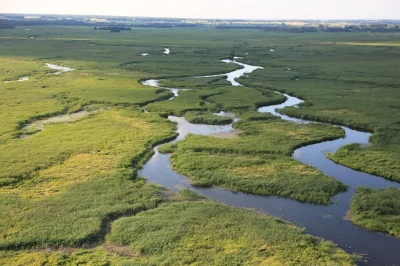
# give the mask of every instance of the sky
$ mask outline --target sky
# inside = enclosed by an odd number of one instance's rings
[[[191,18],[254,19],[400,19],[400,0],[240,0],[123,0],[66,0],[62,1],[54,0],[0,0],[0,13],[58,14],[72,14],[128,16],[171,17]]]

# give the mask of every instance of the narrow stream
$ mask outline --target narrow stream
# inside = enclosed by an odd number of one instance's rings
[[[63,114],[46,118],[39,120],[34,121],[28,124],[24,127],[21,129],[27,131],[26,133],[30,132],[31,130],[31,134],[21,134],[18,138],[23,139],[31,137],[35,134],[45,129],[45,125],[61,123],[71,123],[81,119],[89,115],[95,114],[103,110],[103,108],[101,108],[93,111],[89,111],[83,110],[72,113],[67,114]],[[33,130],[33,135],[32,133]]]
[[[67,67],[57,65],[48,63],[45,63],[46,67],[56,70],[60,70],[49,74],[55,75],[59,75],[65,72],[73,71],[74,69]],[[26,81],[27,81],[31,78],[27,76],[26,77],[22,77],[15,81],[21,82]],[[3,82],[5,83],[9,83],[13,81],[10,80],[7,80]],[[31,38],[33,38],[32,36]]]
[[[16,80],[18,82],[28,81],[29,79],[29,77],[22,77]],[[4,81],[4,83],[9,83],[14,81],[11,80],[8,80]]]
[[[47,63],[45,63],[46,66],[50,68],[55,70],[59,70],[58,72],[50,73],[51,74],[55,75],[59,75],[65,72],[73,71],[74,69],[67,67],[53,64]]]
[[[370,134],[342,127],[346,133],[345,137],[337,140],[324,142],[303,147],[294,151],[293,158],[317,168],[324,173],[335,178],[349,186],[349,190],[336,196],[332,199],[337,203],[327,206],[299,202],[295,200],[273,196],[264,196],[242,193],[235,193],[228,190],[217,188],[196,188],[191,186],[188,178],[172,170],[169,155],[160,154],[156,146],[154,155],[144,166],[138,175],[147,177],[150,182],[156,183],[173,190],[185,187],[218,201],[231,205],[241,207],[254,208],[283,219],[305,228],[306,232],[333,242],[348,252],[365,254],[365,261],[358,262],[359,265],[400,265],[400,240],[385,234],[369,231],[353,225],[350,221],[344,219],[349,207],[350,200],[355,191],[356,186],[365,186],[375,188],[384,188],[390,186],[400,188],[400,183],[393,182],[373,175],[353,170],[335,163],[325,157],[325,152],[333,152],[342,146],[351,143],[369,144]],[[177,123],[179,136],[173,142],[183,139],[188,133],[206,135],[235,131],[231,125],[217,126],[191,124],[181,117],[168,116],[170,120]],[[303,100],[284,94],[287,98],[284,104],[262,107],[257,111],[270,113],[279,116],[283,119],[297,123],[308,123],[313,122],[281,115],[274,110],[290,106],[297,106]],[[226,63],[236,63],[244,68],[225,74],[233,86],[242,86],[235,79],[262,67],[252,66],[232,60],[222,60]],[[142,83],[151,86],[158,86],[157,82],[147,82]],[[177,91],[175,97],[179,96]]]
[[[159,80],[154,79],[150,79],[142,82],[143,85],[155,87],[161,88],[169,90],[173,93],[174,96],[168,99],[169,100],[175,99],[174,98],[179,96],[178,92],[179,90],[184,91],[188,90],[189,89],[179,88],[167,88],[159,86]]]

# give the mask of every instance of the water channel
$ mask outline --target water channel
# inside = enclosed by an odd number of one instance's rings
[[[361,265],[400,265],[400,240],[385,234],[369,231],[354,225],[344,218],[348,210],[351,198],[357,186],[364,186],[374,188],[385,188],[390,186],[400,188],[400,183],[390,181],[380,177],[358,171],[336,164],[325,157],[325,152],[333,152],[342,146],[351,143],[369,144],[369,138],[371,134],[355,130],[342,126],[346,134],[344,138],[310,145],[295,150],[292,157],[304,163],[315,167],[324,173],[335,178],[349,186],[348,191],[337,195],[332,200],[336,203],[326,206],[300,202],[291,199],[273,196],[264,196],[242,193],[238,193],[216,187],[208,188],[200,188],[192,187],[188,178],[172,170],[170,160],[170,155],[160,154],[156,146],[154,154],[138,174],[145,177],[151,182],[159,184],[172,190],[176,190],[185,187],[218,201],[234,206],[250,208],[254,208],[269,214],[291,222],[298,226],[305,228],[305,232],[331,241],[348,252],[364,254],[366,259],[357,263]],[[231,125],[218,126],[210,125],[199,125],[191,124],[181,117],[169,116],[169,120],[177,123],[177,131],[179,135],[174,142],[184,139],[186,135],[190,133],[194,134],[211,135],[235,131]],[[312,121],[303,120],[280,114],[275,110],[290,106],[297,106],[303,100],[284,94],[287,99],[283,104],[261,107],[257,111],[269,113],[279,116],[283,119],[295,123],[311,123]],[[248,65],[237,61],[228,59],[221,62],[237,64],[243,68],[219,76],[226,76],[233,86],[242,86],[235,80],[243,75],[250,73],[262,67]],[[148,80],[142,84],[159,87],[157,80]],[[174,98],[179,96],[177,89],[167,88],[174,92]]]

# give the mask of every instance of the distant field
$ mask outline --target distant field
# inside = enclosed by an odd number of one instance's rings
[[[348,45],[365,46],[388,46],[393,47],[400,46],[400,43],[398,42],[332,42],[329,42],[325,43],[321,43],[323,44],[327,44]]]

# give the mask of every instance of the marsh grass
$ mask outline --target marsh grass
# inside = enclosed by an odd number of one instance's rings
[[[343,189],[343,185],[324,175],[289,158],[292,151],[299,146],[343,136],[343,132],[332,127],[318,125],[294,125],[280,121],[265,114],[255,114],[256,108],[260,105],[283,102],[284,98],[270,90],[286,91],[307,101],[301,108],[282,110],[294,115],[365,128],[375,132],[374,140],[377,160],[392,158],[397,166],[398,128],[389,126],[399,120],[398,72],[399,48],[393,47],[343,45],[338,43],[386,43],[388,39],[398,42],[398,35],[374,33],[331,34],[327,33],[291,34],[264,32],[256,30],[174,29],[135,29],[117,34],[94,30],[90,27],[32,27],[30,33],[20,28],[1,30],[0,55],[0,81],[29,76],[29,81],[0,83],[0,172],[1,248],[6,249],[21,249],[35,247],[74,246],[78,248],[43,251],[1,251],[0,264],[177,264],[194,263],[203,264],[352,265],[348,255],[326,242],[304,235],[302,231],[275,219],[251,211],[235,209],[188,195],[189,201],[159,204],[166,201],[159,189],[145,184],[135,173],[151,155],[153,146],[174,137],[174,125],[159,116],[169,114],[184,115],[187,111],[213,112],[221,109],[234,111],[242,119],[234,126],[243,130],[241,138],[227,140],[201,136],[190,136],[177,146],[169,145],[160,147],[160,151],[173,152],[173,159],[199,184],[229,186],[234,190],[247,189],[319,203],[327,203],[330,196]],[[15,139],[20,135],[22,126],[36,119],[76,111],[93,104],[114,108],[73,123],[49,125],[26,139]],[[232,50],[246,63],[265,67],[238,81],[248,87],[233,88],[221,77],[194,79],[193,76],[225,73],[237,69],[237,65],[220,63],[220,59],[227,58]],[[163,84],[169,87],[185,87],[193,89],[170,101],[161,101],[172,97],[171,91],[140,85],[139,80],[163,76]],[[43,66],[46,62],[72,67],[75,71],[56,76]],[[85,250],[84,245],[101,244],[110,222],[117,219],[107,240],[109,245]],[[196,160],[195,154],[213,170],[199,171],[190,159]],[[164,45],[171,48],[171,56],[162,55]],[[160,113],[140,114],[137,107]],[[359,160],[364,162],[360,169],[365,170],[368,161],[364,155]],[[221,167],[216,158],[227,162],[229,167]],[[144,213],[119,220],[120,216],[136,214],[140,211]],[[356,150],[368,156],[371,150]],[[123,242],[130,246],[118,246]],[[162,248],[169,252],[161,254]],[[128,258],[120,254],[130,254]]]
[[[395,188],[379,189],[376,190],[368,188],[359,187],[356,194],[353,197],[350,206],[351,215],[350,219],[355,224],[371,230],[384,232],[400,238],[400,190]]]
[[[294,149],[308,143],[319,142],[328,139],[334,139],[342,137],[344,133],[342,129],[327,125],[315,124],[302,125],[284,121],[278,118],[274,118],[269,115],[255,115],[250,112],[241,114],[242,120],[234,124],[235,128],[243,130],[239,138],[231,139],[222,139],[198,135],[188,135],[186,139],[177,143],[164,145],[159,148],[160,153],[172,153],[171,161],[174,169],[190,178],[193,186],[208,187],[214,185],[223,187],[231,190],[264,195],[273,195],[291,198],[301,201],[323,204],[327,204],[331,202],[330,198],[340,192],[346,191],[347,187],[333,178],[323,174],[316,169],[305,165],[295,160],[290,157]]]
[[[172,115],[181,116],[190,111],[196,111],[201,112],[210,111],[214,109],[216,110],[214,106],[209,105],[205,105],[204,100],[213,95],[221,93],[221,92],[217,90],[207,89],[199,90],[179,91],[179,97],[176,97],[171,100],[151,103],[144,107],[147,111],[152,112],[161,112],[166,113]]]
[[[289,107],[280,111],[284,114],[300,118],[348,126],[355,129],[362,130],[375,133],[372,138],[373,146],[349,151],[345,147],[335,156],[329,156],[335,161],[358,170],[367,172],[394,180],[399,180],[398,171],[394,166],[399,165],[400,157],[398,151],[400,147],[399,131],[400,102],[398,70],[400,60],[400,48],[395,44],[399,42],[399,36],[395,34],[312,34],[287,36],[277,35],[271,41],[269,45],[277,47],[272,55],[255,49],[246,56],[246,61],[265,67],[251,74],[251,79],[244,78],[238,79],[240,83],[250,87],[259,88],[268,88],[288,93],[301,98],[306,102],[299,108]],[[318,41],[319,38],[326,38],[326,41]],[[391,140],[389,145],[387,139]]]
[[[4,265],[46,264],[71,265],[81,264],[118,265],[177,265],[196,264],[207,265],[236,264],[259,265],[265,263],[269,265],[354,265],[353,257],[347,254],[330,242],[318,239],[309,235],[304,234],[302,230],[282,221],[251,210],[233,208],[206,199],[188,190],[184,190],[176,195],[172,201],[161,204],[154,210],[143,211],[131,217],[121,218],[112,223],[111,230],[104,244],[94,248],[70,248],[66,247],[32,251],[0,251],[0,263]]]
[[[360,171],[363,171],[384,177],[391,180],[400,181],[400,166],[398,162],[400,155],[399,149],[400,137],[398,133],[400,130],[400,122],[395,122],[388,126],[377,129],[375,133],[371,138],[371,140],[374,145],[370,146],[362,146],[355,144],[343,146],[334,154],[328,152],[327,157],[336,162]]]
[[[1,202],[0,207],[3,217],[0,221],[1,233],[0,248],[10,250],[37,247],[56,246],[78,246],[87,245],[103,239],[108,223],[112,220],[125,215],[131,215],[149,208],[154,208],[163,200],[158,189],[137,178],[136,171],[152,153],[152,147],[176,136],[173,132],[174,125],[155,114],[145,114],[131,110],[112,109],[102,112],[74,123],[48,125],[43,131],[27,139],[11,141],[1,147],[13,147],[9,149],[17,152],[17,148],[32,152],[4,153],[4,157],[15,162],[11,164],[3,163],[3,172],[7,178],[14,178],[15,172],[26,173],[26,178],[13,186],[7,186],[0,189]],[[60,143],[56,147],[53,143]],[[42,165],[46,158],[46,165]]]
[[[162,145],[161,144],[158,148],[158,151],[163,154],[167,154],[171,153],[176,150],[177,146],[177,144],[175,143],[167,143]]]
[[[207,102],[208,101],[215,104],[221,109],[227,111],[241,111],[254,110],[258,107],[268,105],[284,102],[286,97],[275,93],[271,91],[263,90],[258,90],[250,88],[242,87],[235,87],[231,86],[229,87],[220,87],[219,89],[221,93],[207,98]]]
[[[224,154],[219,154],[204,152],[196,152],[182,151],[182,153],[175,153],[171,159],[174,169],[186,175],[191,179],[194,186],[208,187],[214,185],[223,187],[231,190],[264,195],[274,195],[284,197],[292,198],[300,201],[311,202],[319,204],[326,204],[330,203],[330,198],[340,192],[346,191],[347,187],[333,178],[324,175],[316,169],[302,164],[291,158],[284,156],[271,156],[266,155],[262,156],[243,156]]]
[[[81,61],[74,61],[71,66],[77,66],[84,65],[85,71],[78,70],[57,76],[45,74],[46,69],[44,64],[47,60],[37,60],[29,58],[24,60],[20,59],[7,58],[2,58],[3,66],[7,73],[18,73],[18,69],[27,71],[31,71],[31,80],[24,82],[13,82],[5,84],[1,84],[0,89],[1,94],[0,99],[0,117],[2,120],[2,126],[0,130],[0,143],[4,143],[18,135],[16,131],[20,129],[30,122],[57,115],[80,110],[85,106],[93,104],[101,104],[125,106],[144,105],[159,100],[164,100],[171,97],[172,93],[168,91],[159,91],[155,88],[148,88],[140,85],[136,82],[138,78],[122,70],[114,70],[116,75],[109,75],[107,70],[100,71],[95,69],[91,65]],[[30,64],[34,64],[38,69],[30,70]],[[15,70],[10,68],[16,64],[20,67]]]
[[[241,121],[234,123],[234,128],[242,130],[241,137],[233,139],[221,139],[198,135],[190,135],[182,142],[178,146],[185,150],[200,151],[206,151],[212,153],[227,153],[248,155],[267,154],[277,154],[290,156],[295,149],[302,146],[327,140],[340,138],[344,135],[344,131],[340,128],[319,124],[308,124],[302,125],[284,121],[280,119],[271,119],[260,122],[258,121],[239,120]]]
[[[175,115],[182,116],[187,112],[192,111],[202,112],[211,111],[217,111],[221,110],[228,111],[232,111],[239,113],[250,111],[255,111],[258,107],[266,105],[276,104],[284,102],[286,98],[282,95],[267,90],[247,88],[245,87],[223,86],[217,86],[212,89],[208,88],[196,89],[192,89],[188,91],[180,91],[179,96],[169,101],[156,102],[148,105],[144,109],[154,112],[164,112]]]
[[[351,144],[342,147],[334,153],[325,154],[329,159],[346,166],[359,171],[363,171],[387,178],[388,179],[396,181],[400,181],[400,166],[398,163],[398,158],[400,158],[400,153],[393,150],[393,147],[363,147],[358,144]],[[387,151],[381,149],[383,148]]]
[[[219,125],[225,125],[233,123],[233,119],[229,117],[223,116],[219,116],[212,114],[214,113],[198,112],[186,112],[184,118],[189,122],[193,124],[198,124]]]
[[[353,265],[352,259],[336,248],[329,242],[317,240],[291,225],[271,217],[266,216],[251,210],[237,209],[213,202],[189,202],[166,203],[156,209],[141,213],[133,217],[123,218],[118,220],[112,224],[111,232],[107,237],[107,242],[119,245],[128,245],[136,252],[155,264],[172,264],[176,265],[193,264],[209,265],[234,264],[240,264],[259,265],[263,263],[278,265],[311,265],[324,264]]]
[[[130,168],[133,161],[141,161],[143,156],[152,148],[147,146],[153,144],[161,139],[173,136],[174,125],[154,114],[145,114],[134,111],[112,109],[103,111],[93,116],[85,118],[74,123],[70,123],[47,125],[44,131],[37,133],[28,139],[14,139],[0,146],[0,154],[3,159],[0,163],[0,178],[4,184],[17,182],[24,179],[28,179],[35,172],[63,162],[72,155],[96,152],[100,155],[117,158],[107,162],[109,168]]]
[[[214,77],[190,77],[172,78],[164,79],[160,80],[160,86],[170,88],[178,88],[197,89],[206,88],[204,89],[210,88],[230,85],[230,83],[226,80],[226,76],[218,76]]]
[[[0,205],[3,215],[14,217],[11,221],[5,218],[1,219],[1,228],[0,249],[11,250],[36,247],[57,246],[77,246],[88,245],[93,242],[101,240],[104,235],[108,221],[127,215],[132,215],[140,211],[156,207],[158,203],[162,201],[155,188],[148,185],[143,181],[132,181],[118,176],[98,177],[89,181],[71,185],[58,195],[50,196],[35,202],[26,202],[12,193],[1,193],[2,202],[9,202],[5,205]]]

